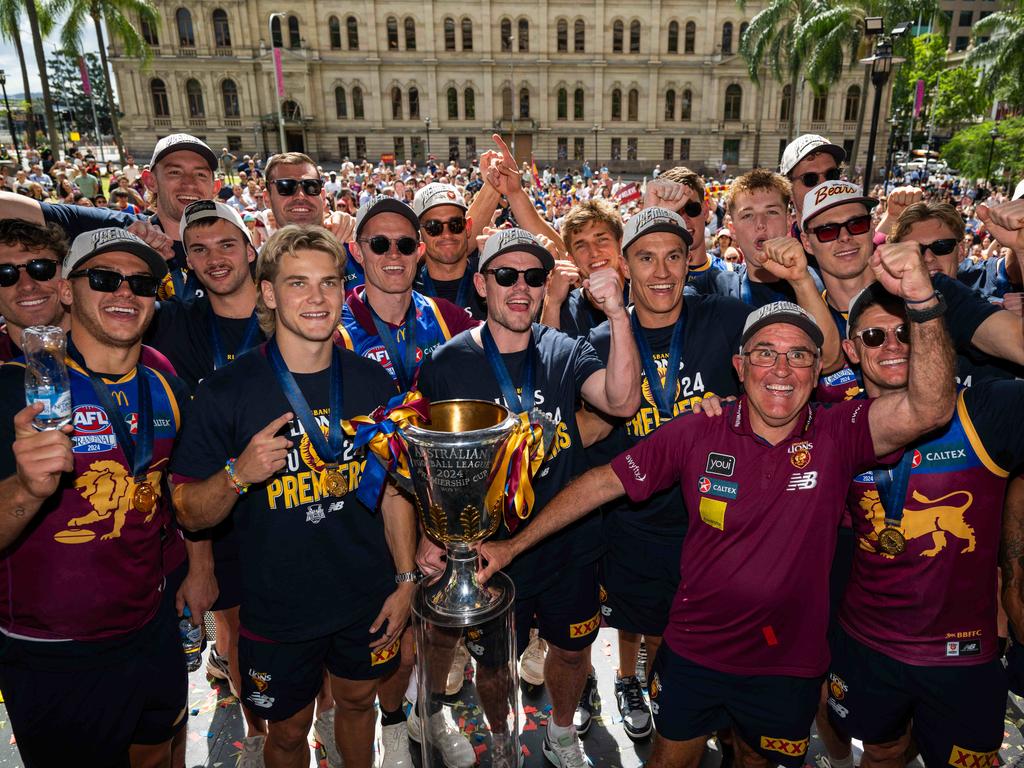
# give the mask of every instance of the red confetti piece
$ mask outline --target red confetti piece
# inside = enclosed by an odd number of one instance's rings
[[[488,749],[485,744],[478,744],[473,748],[475,752],[478,756]]]
[[[521,751],[525,757],[530,757],[531,753],[529,749],[526,745],[522,745],[521,747]]]
[[[523,709],[524,713],[528,715],[536,713],[538,711],[537,708],[529,705],[525,705]]]
[[[534,721],[526,720],[523,726],[523,731],[532,731],[537,729],[537,725]]]
[[[233,746],[238,749],[241,750],[243,749],[243,745],[241,741],[236,741],[232,743],[232,747]]]

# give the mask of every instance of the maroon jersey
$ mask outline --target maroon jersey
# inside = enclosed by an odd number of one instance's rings
[[[868,421],[869,401],[807,406],[790,435],[774,447],[751,431],[746,397],[726,406],[722,418],[689,415],[675,419],[610,463],[632,501],[640,502],[661,490],[680,483],[690,523],[681,554],[681,578],[664,638],[674,652],[706,667],[731,674],[817,676],[825,672],[829,658],[826,638],[829,610],[829,572],[850,477],[876,462]]]
[[[1008,474],[1024,457],[1024,440],[1020,427],[1024,405],[1024,381],[986,382],[960,392],[955,415],[948,426],[913,446],[909,479],[903,499],[903,515],[899,527],[906,541],[906,550],[898,556],[887,555],[878,548],[878,534],[885,526],[885,514],[872,471],[857,476],[849,489],[848,502],[857,540],[852,573],[840,611],[840,621],[849,634],[863,644],[897,660],[914,665],[968,665],[989,661],[999,654],[996,623],[997,569],[1003,502]]]

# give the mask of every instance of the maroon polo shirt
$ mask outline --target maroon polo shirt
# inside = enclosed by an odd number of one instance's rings
[[[731,674],[814,677],[825,673],[829,659],[826,635],[829,611],[829,572],[850,478],[876,462],[868,421],[869,401],[807,406],[787,438],[774,447],[753,432],[749,421],[747,396],[725,407],[720,419],[693,414],[671,421],[610,463],[632,501],[640,503],[659,491],[680,484],[690,525],[681,552],[680,580],[664,638],[674,652],[705,667]]]

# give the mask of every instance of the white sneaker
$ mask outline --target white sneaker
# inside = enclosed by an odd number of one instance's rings
[[[380,768],[412,768],[412,760],[408,744],[409,732],[405,722],[382,727],[381,734],[381,757]]]
[[[445,692],[447,696],[453,696],[459,693],[462,688],[465,681],[465,668],[471,657],[463,642],[461,640],[456,647],[452,664],[448,674]]]
[[[468,739],[445,717],[444,712],[438,712],[430,716],[429,723],[429,731],[430,742],[440,753],[447,768],[470,768],[476,764],[476,755]],[[422,723],[414,709],[410,714],[407,723],[409,736],[418,743],[422,742],[423,734]]]
[[[247,737],[241,740],[242,748],[236,764],[237,768],[265,768],[263,752],[266,737],[262,734],[257,736]]]
[[[344,762],[337,747],[334,728],[335,718],[335,710],[332,708],[321,713],[316,719],[313,726],[314,737],[323,750],[325,754],[329,768],[344,768]]]
[[[543,745],[543,753],[546,759],[558,768],[589,768],[592,764],[584,751],[582,743],[575,731],[575,727],[571,727],[570,731],[562,737],[557,739],[553,738],[549,729],[546,733]]]
[[[520,660],[520,678],[530,684],[536,686],[543,685],[545,681],[544,674],[544,665],[547,652],[547,642],[539,637],[538,629],[531,629],[530,641]]]

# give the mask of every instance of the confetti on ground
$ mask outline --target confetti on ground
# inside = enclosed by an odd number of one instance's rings
[[[478,757],[480,755],[487,750],[486,744],[479,744],[472,748]]]
[[[524,713],[528,715],[534,714],[538,711],[537,708],[529,705],[523,707]]]
[[[191,709],[191,715],[196,717],[199,713],[199,709],[198,708],[195,708]]]
[[[241,741],[236,741],[232,743],[232,747],[233,746],[238,749],[241,750],[243,749],[243,745]]]

